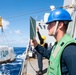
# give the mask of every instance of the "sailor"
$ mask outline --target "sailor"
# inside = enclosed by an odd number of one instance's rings
[[[52,43],[49,43],[48,49],[49,51],[52,47]]]
[[[62,8],[57,8],[59,9],[55,9],[52,11],[51,12],[48,18],[48,20],[46,24],[49,26],[47,28],[49,36],[54,36],[54,37],[56,40],[55,44],[53,46],[50,50],[50,51],[44,48],[37,43],[36,39],[32,40],[31,39],[31,44],[34,45],[35,49],[44,56],[49,59],[49,63],[47,71],[47,75],[76,75],[76,42],[71,36],[66,33],[67,29],[69,25],[69,22],[73,21],[72,20],[70,15],[69,12]]]
[[[39,44],[47,49],[48,48],[48,44],[45,42],[46,38],[47,37],[43,35],[42,37],[39,31],[39,28],[37,26],[37,32],[39,40]],[[38,75],[42,75],[43,65],[43,56],[39,53],[37,52],[38,65],[39,71],[38,70]]]

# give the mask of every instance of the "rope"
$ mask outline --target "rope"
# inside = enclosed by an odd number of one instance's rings
[[[46,11],[49,11],[51,9],[40,9],[42,10],[34,11],[26,13],[19,14],[15,16],[6,17],[6,19],[9,18],[13,18],[26,15],[33,14]],[[59,8],[65,8],[66,9],[71,8],[75,8],[76,7],[76,3],[75,3],[71,5],[62,6],[56,7]]]
[[[2,35],[5,39],[5,40],[2,38],[4,44],[6,39],[7,46],[8,44],[9,46],[9,42],[6,36],[4,30],[2,33]]]
[[[28,60],[30,65],[35,72],[37,73],[37,72],[31,63],[30,60]]]

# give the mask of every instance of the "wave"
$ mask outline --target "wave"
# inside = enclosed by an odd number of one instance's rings
[[[26,57],[26,55],[25,54],[21,54],[19,55],[15,58],[23,59],[23,61]]]
[[[18,62],[20,63],[11,63],[8,65],[19,65],[20,64],[21,66],[22,62]]]
[[[23,61],[26,56],[26,55],[23,54],[26,48],[24,47],[25,48],[19,47],[18,47],[14,48],[14,49],[16,56],[16,60],[13,61],[13,62],[5,64],[0,65],[0,75],[18,75],[21,68],[22,64]]]

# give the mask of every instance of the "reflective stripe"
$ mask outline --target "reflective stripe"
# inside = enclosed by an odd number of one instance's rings
[[[76,41],[74,40],[66,34],[65,34],[61,40],[56,44],[54,44],[51,54],[49,60],[49,64],[47,72],[47,75],[61,75],[61,66],[60,62],[61,56],[63,51],[66,46],[72,43],[75,43],[76,45]]]
[[[57,45],[52,55],[53,55],[54,59],[55,58],[60,49],[61,48]]]

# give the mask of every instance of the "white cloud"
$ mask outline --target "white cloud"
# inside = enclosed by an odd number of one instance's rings
[[[10,30],[9,33],[12,34],[14,33]]]
[[[9,21],[8,21],[4,19],[2,19],[3,30],[4,29],[8,29],[8,25],[10,24]]]
[[[20,30],[15,30],[15,33],[19,35],[21,34]]]

